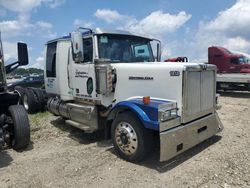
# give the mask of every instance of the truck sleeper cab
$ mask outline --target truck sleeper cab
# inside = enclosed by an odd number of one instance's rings
[[[207,66],[191,63],[175,63],[167,64],[160,61],[160,41],[136,35],[123,31],[109,31],[98,29],[94,32],[88,28],[88,32],[75,31],[71,35],[50,41],[46,44],[45,82],[46,92],[52,95],[48,102],[48,110],[56,115],[62,116],[66,122],[87,132],[92,132],[103,129],[111,136],[115,150],[123,159],[133,162],[137,162],[145,158],[151,149],[154,140],[152,135],[157,134],[160,138],[160,161],[168,160],[219,132],[223,128],[216,113],[215,86],[216,67],[212,65]],[[157,53],[155,58],[151,45],[156,41]]]

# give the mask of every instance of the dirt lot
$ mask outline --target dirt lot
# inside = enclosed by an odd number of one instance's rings
[[[30,116],[32,134],[31,132],[32,143],[28,149],[22,152],[16,152],[12,149],[0,151],[0,187],[250,187],[250,94],[243,93],[239,94],[228,93],[223,95],[220,99],[221,108],[219,115],[225,127],[224,131],[220,134],[202,143],[190,150],[168,162],[162,163],[158,162],[158,152],[157,148],[147,160],[139,164],[133,164],[125,161],[116,156],[112,147],[109,142],[103,141],[100,135],[86,135],[81,131],[64,124],[63,120],[53,116],[48,113],[42,113]]]

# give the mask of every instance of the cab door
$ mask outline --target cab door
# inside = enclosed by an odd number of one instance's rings
[[[80,62],[76,62],[72,60],[70,60],[69,68],[70,76],[70,85],[73,90],[73,94],[74,98],[83,99],[93,99],[97,98],[96,94],[95,83],[96,83],[95,78],[95,68],[93,60],[93,56],[94,52],[93,47],[93,37],[86,37],[88,38],[83,38],[83,51],[84,57],[83,61]]]

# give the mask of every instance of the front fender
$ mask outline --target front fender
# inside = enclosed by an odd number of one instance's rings
[[[127,110],[132,111],[141,122],[145,128],[155,130],[155,131],[159,131],[159,125],[158,121],[152,120],[153,118],[148,115],[139,105],[132,101],[123,101],[116,104],[111,111],[108,116],[108,119],[114,119],[117,114],[118,113]],[[158,110],[157,112],[152,113],[154,114],[158,114]],[[150,107],[150,104],[147,106]]]

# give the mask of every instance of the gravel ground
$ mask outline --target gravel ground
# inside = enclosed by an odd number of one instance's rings
[[[225,93],[220,98],[220,103],[223,107],[219,111],[219,115],[225,127],[224,131],[184,153],[170,161],[162,163],[158,162],[159,154],[157,147],[152,153],[147,160],[139,164],[135,164],[124,161],[117,157],[110,143],[111,142],[103,141],[101,134],[88,135],[77,129],[66,125],[60,118],[52,116],[47,112],[30,116],[31,126],[31,134],[32,142],[28,149],[22,152],[17,152],[11,149],[0,151],[0,187],[111,187],[220,187],[250,187],[250,97],[250,93]]]

